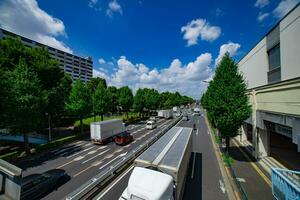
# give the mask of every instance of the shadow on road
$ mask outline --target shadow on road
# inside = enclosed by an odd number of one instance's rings
[[[63,147],[59,148],[60,149],[50,151],[36,155],[31,156],[33,157],[25,158],[24,160],[20,160],[15,163],[15,165],[25,170],[28,168],[35,167],[43,164],[48,161],[56,159],[60,157],[64,157],[69,156],[82,150],[82,147],[78,145],[74,144]]]
[[[187,174],[186,180],[183,197],[183,200],[189,200],[194,199],[201,200],[202,198],[202,153],[195,153],[193,152],[190,159],[189,166]]]
[[[231,146],[229,149],[229,155],[235,160],[242,162],[250,162],[243,154],[242,155],[239,149],[241,149],[245,152],[247,152],[246,148],[245,147],[241,147]],[[252,156],[247,153],[247,154],[251,161],[252,162],[255,162],[255,160]]]
[[[71,178],[70,176],[66,174],[65,170],[59,169],[53,169],[40,174],[32,174],[28,176],[22,178],[21,195],[21,200],[31,200],[40,199],[44,197],[53,191],[56,190],[63,185],[68,182]]]

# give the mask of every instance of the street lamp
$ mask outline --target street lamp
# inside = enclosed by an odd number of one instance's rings
[[[51,123],[50,122],[51,118],[50,114],[46,113],[45,114],[48,118],[48,140],[50,143],[51,139]]]

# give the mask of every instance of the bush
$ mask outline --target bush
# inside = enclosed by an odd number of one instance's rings
[[[223,160],[223,162],[224,162],[226,166],[230,166],[234,163],[234,159],[228,154],[226,153],[222,153],[221,156]]]

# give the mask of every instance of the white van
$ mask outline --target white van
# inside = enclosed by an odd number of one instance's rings
[[[156,128],[156,123],[153,121],[148,121],[146,124],[146,128],[148,129],[152,129]]]

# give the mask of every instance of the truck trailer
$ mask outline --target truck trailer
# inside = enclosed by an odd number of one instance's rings
[[[161,110],[157,111],[158,113],[158,117],[163,118],[164,118],[168,119],[173,117],[173,111],[171,110]]]
[[[105,121],[97,122],[92,122],[90,125],[90,131],[91,141],[96,144],[103,144],[113,140],[113,137],[121,133],[126,131],[125,127],[122,120],[120,119],[114,119]]]
[[[134,168],[128,182],[128,186],[121,195],[120,200],[138,199],[157,200],[163,200],[168,199],[181,200],[183,196],[185,181],[192,149],[192,143],[191,139],[192,135],[192,128],[182,127],[173,127],[138,157],[134,161]]]

